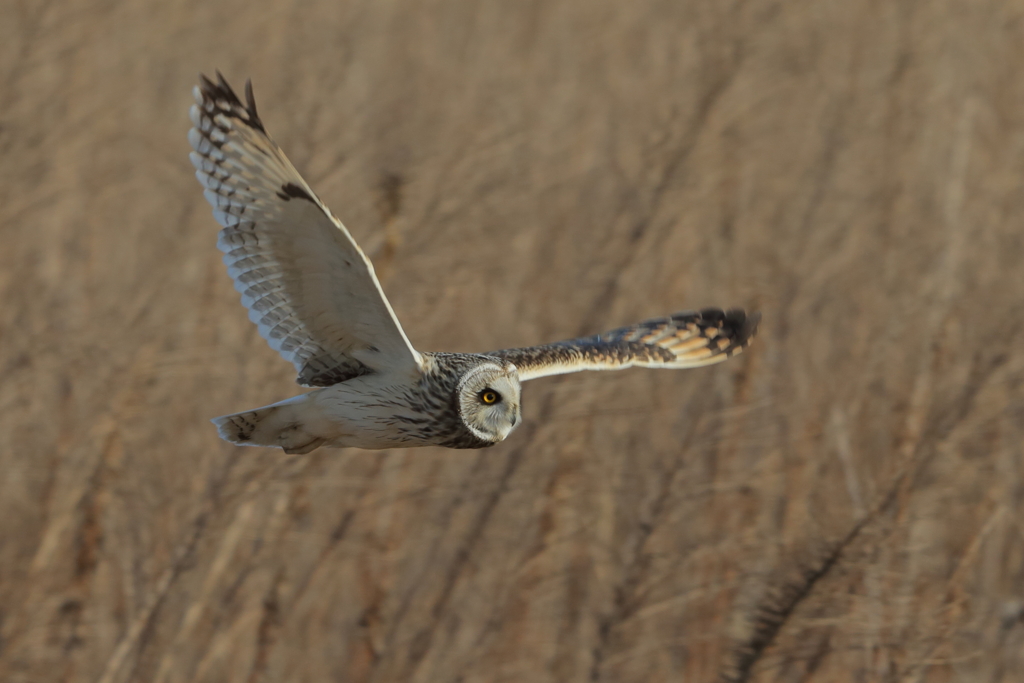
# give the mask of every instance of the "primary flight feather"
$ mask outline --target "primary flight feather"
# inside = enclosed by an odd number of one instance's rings
[[[503,441],[520,420],[520,381],[569,372],[632,367],[689,368],[717,363],[742,351],[753,339],[760,316],[737,309],[684,312],[588,337],[539,346],[478,354],[420,353],[413,348],[386,298],[370,262],[341,223],[309,187],[269,135],[257,113],[250,82],[246,84],[244,104],[219,73],[217,83],[201,75],[191,112],[190,157],[219,225],[218,247],[252,320],[273,349],[294,365],[301,385],[320,388],[266,407],[213,419],[222,438],[240,445],[279,447],[290,453],[306,453],[320,446],[376,449],[436,445],[458,448],[481,448]]]

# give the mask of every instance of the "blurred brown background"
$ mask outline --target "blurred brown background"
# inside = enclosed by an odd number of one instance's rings
[[[0,34],[0,680],[13,683],[161,681],[1024,681],[1024,268],[1024,0],[788,1],[187,2],[7,0]],[[483,350],[550,341],[707,304],[763,310],[762,332],[748,355],[702,371],[595,373],[540,380],[525,386],[525,426],[493,450],[326,451],[296,457],[221,443],[207,419],[298,394],[291,367],[267,347],[247,320],[215,249],[216,228],[187,158],[187,113],[197,72],[219,69],[239,88],[252,76],[263,120],[298,168],[368,251],[410,337],[420,350]]]

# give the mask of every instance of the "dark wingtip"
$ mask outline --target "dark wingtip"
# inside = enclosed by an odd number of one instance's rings
[[[243,106],[239,99],[220,71],[215,69],[217,81],[215,82],[204,74],[199,74],[201,89],[206,96],[212,99],[220,99],[225,100],[232,104],[241,107]]]
[[[256,108],[251,79],[246,79],[245,92],[247,108],[254,119],[258,121],[259,119]]]
[[[733,342],[733,346],[742,346],[748,343],[756,334],[761,317],[761,312],[747,313],[743,308],[735,308],[724,310],[717,308],[705,308],[696,312],[699,320],[708,325],[721,327],[727,332],[729,337]],[[673,318],[679,317],[688,318],[696,314],[692,312],[677,313]]]
[[[717,330],[708,338],[716,340],[713,346],[713,357],[730,357],[740,353],[748,346],[756,335],[761,318],[761,312],[747,313],[744,309],[736,308],[725,310],[718,308],[706,308],[695,311],[682,311],[671,316],[671,320],[678,325],[688,325],[695,324],[703,330]]]
[[[218,81],[219,86],[223,89],[230,93],[236,100],[238,99],[231,87],[226,80],[221,72],[217,68],[215,71]]]
[[[716,308],[706,308],[700,310],[699,314],[702,320],[711,323],[718,323],[728,318],[727,315],[722,309]],[[734,311],[730,311],[731,314]]]
[[[217,86],[205,74],[200,72],[199,75],[200,85],[201,89],[205,92],[210,92],[216,89]]]
[[[215,72],[217,83],[203,74],[199,73],[200,87],[205,97],[214,100],[223,100],[229,103],[230,105],[246,112],[249,124],[266,134],[266,130],[257,113],[256,106],[250,79],[246,81],[245,90],[246,104],[243,103],[218,68]],[[236,113],[234,118],[241,118]]]
[[[747,313],[744,309],[736,308],[717,312],[721,325],[728,333],[731,343],[728,352],[737,351],[748,346],[755,335],[761,318],[760,312]],[[702,314],[707,313],[702,310]]]
[[[735,319],[738,324],[736,330],[736,343],[746,345],[753,339],[757,332],[758,326],[762,317],[760,312],[755,312],[748,314],[743,309],[732,309],[726,313],[727,320],[735,314]]]

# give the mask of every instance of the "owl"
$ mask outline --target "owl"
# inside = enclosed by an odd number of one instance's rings
[[[190,112],[191,161],[221,230],[217,241],[229,274],[262,338],[298,371],[297,382],[314,390],[267,406],[213,419],[221,438],[238,445],[278,447],[289,453],[306,453],[320,447],[395,448],[433,445],[454,448],[486,448],[505,440],[521,421],[521,383],[536,378],[585,370],[612,370],[636,366],[652,368],[691,368],[717,363],[741,352],[752,341],[760,316],[739,309],[686,311],[591,336],[537,346],[475,354],[419,352],[410,342],[382,290],[371,263],[342,224],[310,188],[269,135],[257,112],[250,82],[246,83],[244,104],[220,74],[216,83],[201,75]]]

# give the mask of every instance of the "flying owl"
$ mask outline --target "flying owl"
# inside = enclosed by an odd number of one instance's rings
[[[419,352],[412,346],[382,290],[371,263],[342,224],[310,188],[269,135],[256,110],[250,82],[246,84],[244,104],[218,72],[218,83],[201,76],[191,111],[190,158],[220,226],[218,248],[251,319],[272,348],[296,367],[298,384],[315,390],[271,405],[213,419],[221,438],[239,445],[279,447],[287,453],[307,453],[321,446],[378,449],[434,445],[452,448],[483,448],[502,442],[521,421],[521,381],[584,370],[611,370],[636,366],[656,368],[691,368],[717,363],[741,352],[752,340],[760,316],[739,309],[687,311],[587,337],[537,346],[476,354]]]

